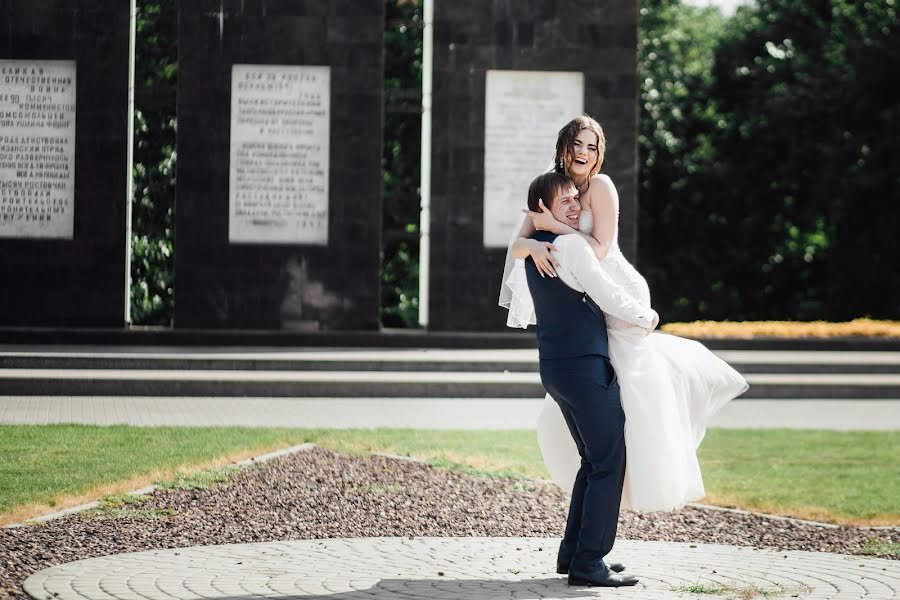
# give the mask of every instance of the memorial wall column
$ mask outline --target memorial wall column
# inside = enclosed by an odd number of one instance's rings
[[[104,3],[99,0],[63,3],[46,0],[0,0],[0,141],[0,326],[124,326],[126,310],[127,180],[128,73],[130,3]]]
[[[611,176],[620,194],[620,244],[629,259],[636,255],[637,123],[637,3],[632,0],[585,2],[578,0],[515,0],[504,2],[458,2],[435,0],[432,120],[431,245],[429,327],[438,330],[505,330],[506,311],[497,306],[506,248],[532,179],[551,165],[558,129],[583,111],[600,121],[608,141],[603,172]]]
[[[191,0],[179,4],[178,166],[176,208],[176,278],[175,327],[307,330],[334,329],[378,329],[380,321],[381,168],[384,4],[381,0],[346,0],[327,2],[308,0]]]

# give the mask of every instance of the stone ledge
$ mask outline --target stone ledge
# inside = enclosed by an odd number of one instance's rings
[[[342,348],[444,348],[512,349],[537,348],[533,330],[499,332],[467,331],[441,332],[419,330],[387,329],[368,331],[318,331],[178,329],[134,326],[126,328],[58,328],[0,327],[0,344],[126,345],[169,346],[248,346]],[[900,351],[900,338],[835,337],[831,338],[792,338],[758,337],[749,339],[741,338],[694,338],[713,350],[758,350],[783,351],[792,350],[815,351],[823,350],[842,351]]]

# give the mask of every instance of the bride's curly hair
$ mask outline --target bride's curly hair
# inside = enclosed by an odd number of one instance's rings
[[[554,172],[567,175],[565,167],[569,158],[573,156],[575,139],[582,130],[589,130],[596,134],[598,139],[598,160],[596,165],[591,169],[590,178],[599,172],[605,157],[606,141],[604,133],[599,123],[588,115],[584,114],[573,119],[560,130],[558,136],[554,161]]]

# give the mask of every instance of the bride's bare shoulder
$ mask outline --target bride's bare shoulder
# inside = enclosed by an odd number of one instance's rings
[[[597,174],[592,177],[588,194],[591,198],[591,204],[599,203],[600,205],[612,201],[614,204],[617,200],[617,191],[610,177],[604,174]]]
[[[591,184],[597,184],[597,187],[610,187],[614,189],[614,184],[611,178],[607,175],[603,173],[599,173],[594,175],[591,179]]]
[[[589,190],[591,210],[594,216],[595,227],[600,223],[609,223],[613,222],[613,218],[617,213],[619,204],[618,193],[610,177],[604,174],[598,174],[592,177]]]

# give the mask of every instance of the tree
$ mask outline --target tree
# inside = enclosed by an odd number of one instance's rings
[[[131,311],[132,323],[144,325],[171,325],[174,311],[174,248],[175,170],[177,157],[175,148],[176,114],[175,102],[177,77],[177,9],[175,0],[158,0],[153,2],[138,2],[136,30],[134,145],[132,216]]]
[[[639,267],[650,283],[654,303],[667,320],[695,318],[710,311],[709,256],[716,249],[706,235],[722,228],[719,216],[711,210],[708,179],[718,157],[712,138],[722,122],[710,92],[713,82],[711,71],[716,46],[724,31],[725,19],[717,9],[685,6],[678,0],[651,0],[642,3],[640,14],[639,65],[640,91],[639,148],[640,161],[639,187]],[[695,238],[692,233],[702,229],[705,235]]]
[[[423,23],[421,3],[408,0],[388,0],[386,4],[385,45],[385,80],[384,145],[382,165],[383,216],[382,271],[382,322],[385,327],[418,327],[418,270],[420,197],[419,192],[420,173]]]
[[[742,285],[746,306],[741,316],[754,317],[840,320],[861,316],[896,318],[900,310],[900,247],[894,239],[900,226],[900,213],[891,209],[900,199],[900,171],[896,168],[900,147],[900,119],[900,89],[895,80],[900,68],[900,33],[893,3],[843,0],[762,0],[756,8],[738,13],[717,51],[713,92],[727,123],[715,143],[728,162],[719,168],[719,186],[733,214],[743,214],[736,226],[735,249],[747,248],[742,269],[735,269],[733,285]]]
[[[763,0],[756,6],[743,8],[725,23],[705,11],[663,0],[642,9],[641,71],[642,75],[640,258],[654,294],[654,301],[668,320],[715,319],[846,319],[861,316],[896,318],[900,310],[900,246],[893,241],[900,226],[900,213],[889,208],[900,200],[900,178],[896,167],[900,142],[900,106],[895,74],[900,71],[900,33],[893,3],[843,0]]]

